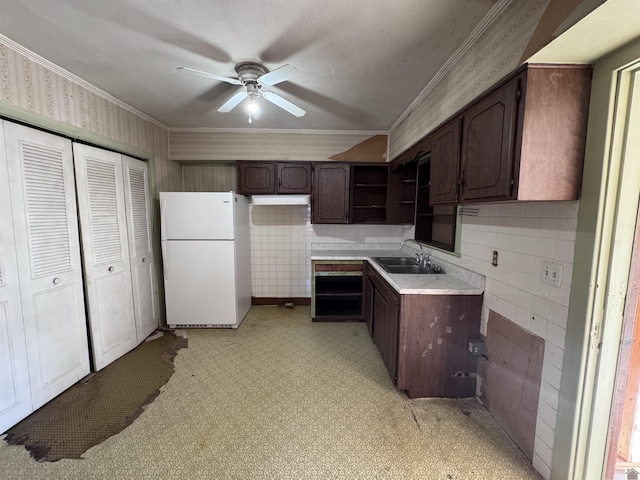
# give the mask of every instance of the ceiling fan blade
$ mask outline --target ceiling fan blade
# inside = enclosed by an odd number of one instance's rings
[[[243,89],[236,93],[230,98],[221,106],[216,110],[222,113],[226,113],[230,111],[240,104],[247,96],[247,92]]]
[[[262,94],[265,99],[283,109],[297,117],[301,117],[305,115],[306,111],[280,96],[272,92],[264,92],[263,90]]]
[[[259,77],[259,82],[265,85],[271,86],[291,79],[299,75],[299,71],[294,67],[287,64],[282,66]]]
[[[242,82],[236,78],[227,77],[218,75],[211,73],[185,67],[177,67],[177,69],[193,73],[209,78],[236,85],[242,85]]]

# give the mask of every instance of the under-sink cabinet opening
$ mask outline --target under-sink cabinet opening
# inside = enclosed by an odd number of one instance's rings
[[[312,310],[311,315],[314,321],[362,321],[362,278],[363,264],[362,260],[350,261],[312,261]]]

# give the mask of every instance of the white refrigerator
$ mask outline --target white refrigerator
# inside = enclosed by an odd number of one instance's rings
[[[251,278],[249,224],[249,208],[247,198],[232,192],[160,192],[161,232],[167,324],[172,328],[195,327],[219,327],[238,328],[251,306]]]

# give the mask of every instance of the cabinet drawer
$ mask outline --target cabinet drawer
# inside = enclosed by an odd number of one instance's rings
[[[363,265],[361,261],[360,263],[356,264],[315,264],[315,272],[352,272],[361,273],[363,269]]]

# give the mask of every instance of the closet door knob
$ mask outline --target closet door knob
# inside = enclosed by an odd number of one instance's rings
[[[52,282],[55,285],[59,284],[61,281],[61,279],[57,277],[55,277]]]
[[[113,272],[115,270],[113,266],[110,266],[108,269],[109,272]]]
[[[142,259],[142,263],[145,263],[146,261],[146,257],[143,257]]]

